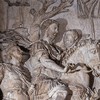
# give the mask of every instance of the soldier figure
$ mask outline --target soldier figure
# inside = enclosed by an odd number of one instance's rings
[[[28,92],[28,88],[30,85],[31,78],[30,74],[28,70],[22,66],[21,67],[22,54],[22,50],[21,52],[20,48],[13,44],[11,44],[6,48],[8,49],[6,49],[2,52],[3,56],[6,59],[3,59],[3,62],[5,63],[0,63],[0,75],[1,89],[3,93],[3,100],[29,100]]]
[[[52,20],[48,20],[44,22],[43,21],[41,28],[42,29],[45,31],[43,38],[38,41],[34,42],[32,46],[31,47],[31,56],[29,60],[25,63],[25,66],[30,70],[32,77],[32,82],[33,86],[30,90],[34,87],[36,91],[33,93],[33,97],[31,95],[31,100],[33,100],[33,98],[34,96],[34,100],[48,100],[48,97],[51,100],[58,100],[57,98],[61,98],[59,100],[64,100],[66,97],[67,93],[67,89],[65,85],[58,81],[59,78],[61,74],[66,72],[66,68],[64,68],[58,65],[56,62],[60,57],[60,53],[61,53],[59,49],[53,45],[54,40],[58,32],[58,23],[56,21]],[[41,93],[43,96],[39,96]],[[45,95],[42,94],[47,94]]]

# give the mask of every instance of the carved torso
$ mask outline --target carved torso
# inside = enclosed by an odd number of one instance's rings
[[[29,82],[27,79],[25,84],[25,80],[23,80],[27,78],[21,74],[20,71],[21,71],[20,68],[16,68],[19,66],[15,66],[7,65],[5,66],[3,66],[4,77],[3,78],[1,84],[1,89],[3,93],[5,99],[6,98],[10,98],[8,99],[12,98],[16,98],[13,96],[11,98],[10,94],[13,95],[13,93],[18,93],[18,91],[24,93],[26,93],[28,90],[28,88],[26,84],[27,84],[27,80]]]
[[[33,53],[31,54],[33,55],[25,64],[25,65],[30,71],[32,75],[33,76],[38,75],[36,76],[40,75],[41,77],[41,74],[44,75],[54,78],[55,78],[59,77],[60,73],[49,69],[44,67],[39,60],[41,56],[45,55],[45,54],[49,56],[51,59],[56,60],[57,60],[58,53],[60,53],[51,45],[50,45],[44,41],[39,41],[37,42],[32,45],[32,49]]]
[[[5,68],[5,69],[4,73],[5,71],[4,77],[2,81],[1,86],[2,90],[7,91],[9,91],[13,89],[17,89],[22,87],[22,82],[17,74],[13,71],[7,68]]]
[[[39,41],[33,44],[33,46],[34,50],[33,48],[34,53],[33,51],[34,54],[38,52],[38,51],[42,51],[42,50],[47,53],[48,53],[48,54],[51,58],[52,59],[57,59],[57,56],[60,55],[61,51],[62,52],[61,48],[60,48],[57,46],[52,44],[48,44],[46,41],[40,40],[42,41]]]

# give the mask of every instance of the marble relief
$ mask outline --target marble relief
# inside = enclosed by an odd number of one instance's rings
[[[100,38],[99,31],[100,33],[99,26],[100,4],[99,0],[1,0],[0,15],[1,16],[0,21],[0,87],[1,91],[0,96],[0,100],[99,100],[100,98]]]

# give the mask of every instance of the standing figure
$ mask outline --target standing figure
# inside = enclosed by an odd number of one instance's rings
[[[13,44],[10,44],[5,50],[4,49],[2,53],[3,55],[3,62],[5,63],[0,63],[0,81],[1,85],[0,86],[3,93],[3,100],[29,100],[28,92],[28,88],[30,85],[31,78],[30,74],[28,70],[22,66],[21,67],[22,54],[22,50],[21,52],[20,48]]]
[[[30,59],[26,62],[25,61],[25,66],[30,70],[32,77],[32,82],[33,87],[31,87],[30,90],[31,100],[65,100],[65,99],[67,95],[67,89],[66,85],[61,82],[58,80],[61,75],[61,74],[66,72],[66,68],[64,68],[60,66],[56,63],[60,57],[60,53],[61,53],[58,47],[55,47],[53,43],[56,36],[58,32],[58,23],[54,20],[49,19],[42,23],[41,28],[45,32],[43,38],[38,41],[34,42],[32,46],[31,47]],[[34,86],[34,88],[33,90],[35,90],[34,93],[31,93]]]

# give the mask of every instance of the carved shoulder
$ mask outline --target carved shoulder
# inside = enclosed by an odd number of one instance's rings
[[[31,54],[34,55],[39,52],[47,52],[47,48],[45,44],[41,41],[37,41],[39,42],[34,43],[31,48]]]

